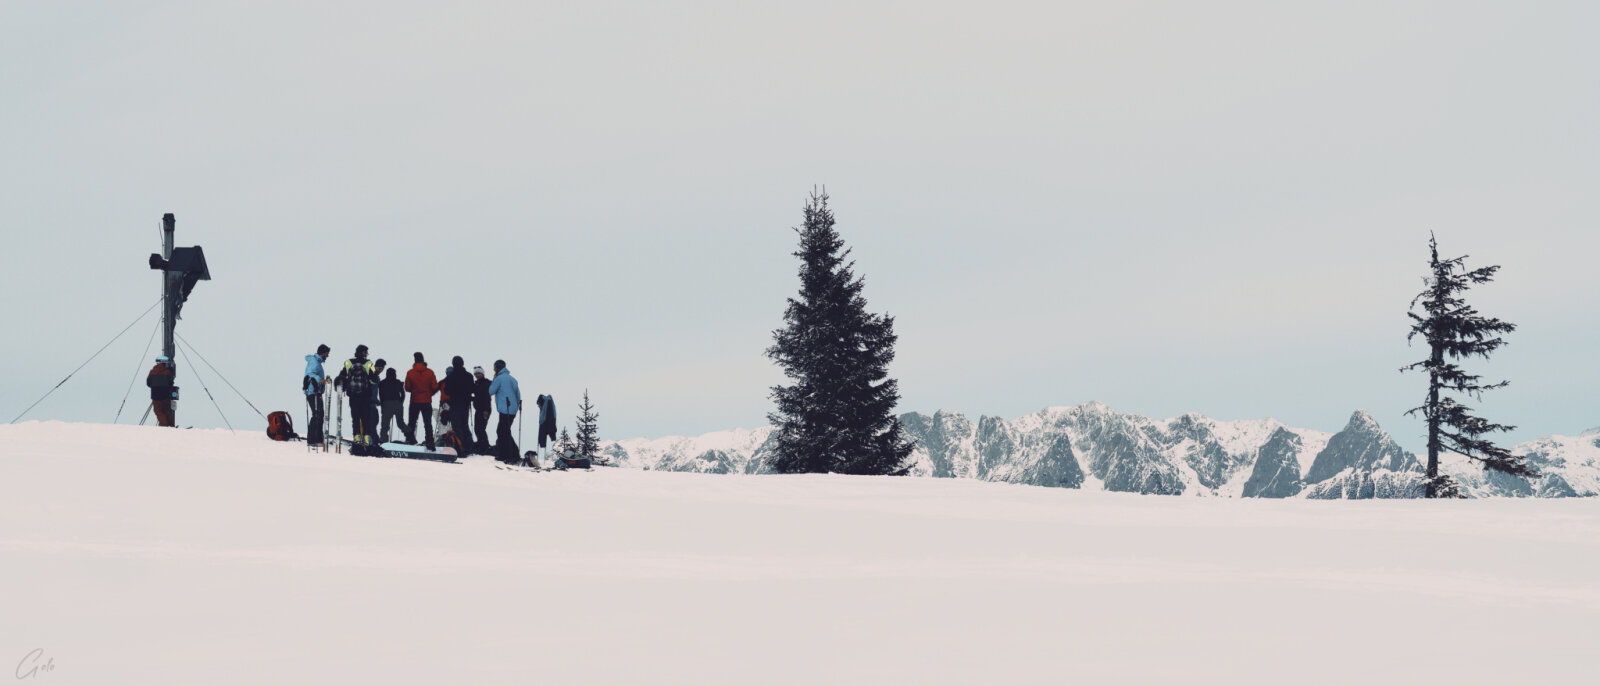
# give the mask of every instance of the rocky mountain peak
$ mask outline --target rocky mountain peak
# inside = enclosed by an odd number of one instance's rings
[[[1309,497],[1385,497],[1384,492],[1398,493],[1405,490],[1405,479],[1374,478],[1374,474],[1381,472],[1398,473],[1420,471],[1421,467],[1415,456],[1401,448],[1366,411],[1358,410],[1344,429],[1330,438],[1328,444],[1314,459],[1304,479],[1307,485],[1322,484],[1324,488],[1312,489]]]
[[[1098,400],[1092,400],[1078,406],[1079,410],[1086,414],[1092,414],[1101,415],[1114,413],[1110,407]]]
[[[1242,497],[1283,498],[1292,497],[1300,492],[1303,486],[1300,476],[1301,470],[1297,457],[1300,452],[1303,441],[1299,435],[1279,426],[1271,435],[1258,452],[1258,457],[1242,492]]]
[[[1383,433],[1375,419],[1365,409],[1358,409],[1352,415],[1343,431],[1350,431],[1355,430],[1370,433]]]

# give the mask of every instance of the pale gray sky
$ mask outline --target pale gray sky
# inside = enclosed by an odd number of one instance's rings
[[[0,392],[0,422],[18,413],[157,298],[159,280],[145,266],[162,212],[177,213],[179,245],[204,245],[216,279],[197,288],[179,330],[264,410],[299,410],[301,358],[324,341],[343,359],[358,342],[402,363],[420,348],[439,369],[455,353],[478,365],[506,358],[527,393],[554,392],[569,420],[578,394],[590,388],[608,438],[686,434],[763,424],[777,372],[761,354],[796,283],[793,227],[811,185],[826,183],[874,308],[897,316],[902,409],[1011,415],[1094,399],[1158,418],[1193,410],[1224,419],[1267,417],[1331,431],[1364,407],[1411,449],[1421,428],[1400,413],[1421,398],[1424,379],[1395,370],[1423,353],[1405,345],[1405,310],[1425,268],[1427,232],[1438,231],[1444,251],[1505,267],[1474,301],[1521,326],[1506,351],[1472,368],[1514,383],[1481,403],[1488,418],[1520,425],[1516,439],[1600,426],[1596,403],[1600,233],[1600,78],[1600,5],[1582,2],[849,3],[845,2],[324,3],[8,2],[0,8],[0,214],[9,255],[0,286],[8,326],[0,350],[14,370]],[[111,421],[150,329],[139,326],[29,417]],[[187,368],[182,424],[221,425]],[[207,381],[234,423],[258,431],[262,422],[213,377]]]

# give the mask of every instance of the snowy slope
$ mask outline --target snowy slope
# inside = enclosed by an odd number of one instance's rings
[[[1060,684],[1595,683],[1600,673],[1592,658],[1600,631],[1600,499],[1363,502],[1155,497],[949,479],[694,474],[622,469],[567,473],[509,472],[479,457],[454,465],[309,453],[256,434],[50,423],[0,427],[0,607],[0,656],[16,665],[36,649],[55,666],[38,684]]]

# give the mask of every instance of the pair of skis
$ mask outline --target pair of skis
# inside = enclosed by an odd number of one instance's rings
[[[337,452],[339,444],[338,437],[329,432],[333,424],[331,415],[335,408],[326,407],[326,399],[333,396],[326,391],[327,385],[324,381],[322,392],[318,397],[324,400],[323,416],[321,417],[322,429],[321,434],[323,438],[320,447],[324,453],[330,452],[330,447]],[[336,396],[333,403],[338,407],[343,408]],[[308,449],[313,451],[314,447],[308,442]]]
[[[335,431],[332,435],[333,449],[333,453],[340,454],[343,452],[342,425],[344,403],[342,390],[335,390],[333,395],[335,408],[331,408],[337,413],[335,423]],[[325,436],[329,435],[325,431]]]

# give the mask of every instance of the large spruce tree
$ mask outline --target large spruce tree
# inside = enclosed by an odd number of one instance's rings
[[[780,473],[826,473],[904,475],[911,469],[908,459],[913,447],[893,411],[899,399],[897,382],[888,376],[887,368],[894,357],[893,317],[867,313],[862,279],[853,274],[854,262],[846,262],[850,253],[837,231],[826,193],[813,192],[804,211],[804,225],[796,229],[801,243],[794,255],[801,260],[799,297],[788,299],[784,328],[776,330],[767,356],[779,364],[794,384],[771,388],[776,407],[768,418],[776,427],[775,449],[769,458],[770,466]]]
[[[1538,476],[1522,457],[1516,456],[1483,437],[1490,433],[1508,431],[1516,427],[1493,423],[1472,414],[1471,408],[1444,394],[1450,391],[1481,399],[1482,392],[1507,386],[1510,382],[1484,383],[1481,376],[1467,373],[1456,361],[1475,356],[1486,358],[1507,343],[1500,335],[1514,331],[1515,325],[1498,319],[1485,317],[1463,300],[1463,294],[1473,286],[1490,282],[1500,266],[1496,265],[1469,270],[1465,265],[1466,256],[1441,261],[1435,236],[1430,238],[1430,276],[1424,280],[1428,286],[1413,300],[1409,314],[1413,322],[1408,342],[1419,336],[1429,345],[1429,358],[1403,367],[1401,371],[1424,369],[1429,375],[1428,391],[1424,404],[1408,411],[1407,415],[1422,415],[1428,428],[1427,494],[1428,498],[1461,496],[1458,485],[1446,475],[1439,474],[1439,454],[1446,449],[1478,461],[1486,469],[1522,476]]]
[[[593,457],[599,455],[599,444],[597,422],[598,414],[594,412],[586,389],[585,389],[582,403],[579,407],[580,414],[577,419],[577,433],[575,441],[579,453]]]

